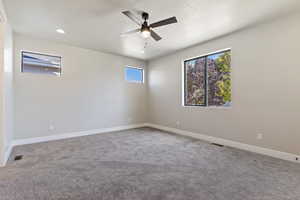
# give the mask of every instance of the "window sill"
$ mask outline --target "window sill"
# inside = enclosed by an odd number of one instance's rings
[[[225,109],[224,110],[232,109],[232,105],[228,107],[216,106],[190,106],[182,105],[182,107],[187,108],[195,108],[199,109],[197,108],[210,109],[223,109],[221,110]]]

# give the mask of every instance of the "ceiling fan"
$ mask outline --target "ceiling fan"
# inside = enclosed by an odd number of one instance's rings
[[[141,15],[142,19],[141,19],[135,15],[130,11],[123,11],[122,13],[132,20],[135,23],[139,26],[140,26],[140,28],[120,34],[123,36],[132,34],[140,32],[141,34],[144,38],[147,38],[151,36],[155,41],[158,41],[162,39],[157,33],[152,30],[152,29],[163,26],[168,25],[173,23],[177,23],[177,21],[176,17],[171,17],[148,25],[149,14],[145,12],[142,12]]]

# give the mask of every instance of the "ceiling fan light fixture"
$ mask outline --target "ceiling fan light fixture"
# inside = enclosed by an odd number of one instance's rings
[[[141,33],[141,35],[145,38],[149,38],[151,34],[150,31],[150,30],[147,26],[146,28],[142,28]]]
[[[55,30],[57,31],[56,32],[61,34],[65,34],[65,31],[63,29],[59,28]]]

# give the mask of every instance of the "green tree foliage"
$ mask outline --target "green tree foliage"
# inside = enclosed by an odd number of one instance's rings
[[[218,58],[217,57],[216,62],[217,68],[220,73],[220,77],[216,84],[218,88],[217,92],[217,96],[222,97],[224,102],[231,102],[231,78],[230,74],[231,70],[231,58],[230,53],[226,52]]]

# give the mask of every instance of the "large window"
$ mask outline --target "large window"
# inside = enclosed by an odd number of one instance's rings
[[[231,105],[231,51],[229,50],[224,51],[195,58],[184,61],[184,106],[223,106],[227,107]]]
[[[29,52],[24,52],[23,50],[22,55],[22,62],[21,71],[31,73],[46,74],[58,76],[61,74],[61,57],[42,54]]]
[[[128,67],[126,67],[125,70],[125,80],[129,82],[142,83],[144,82],[144,73],[142,68]]]

